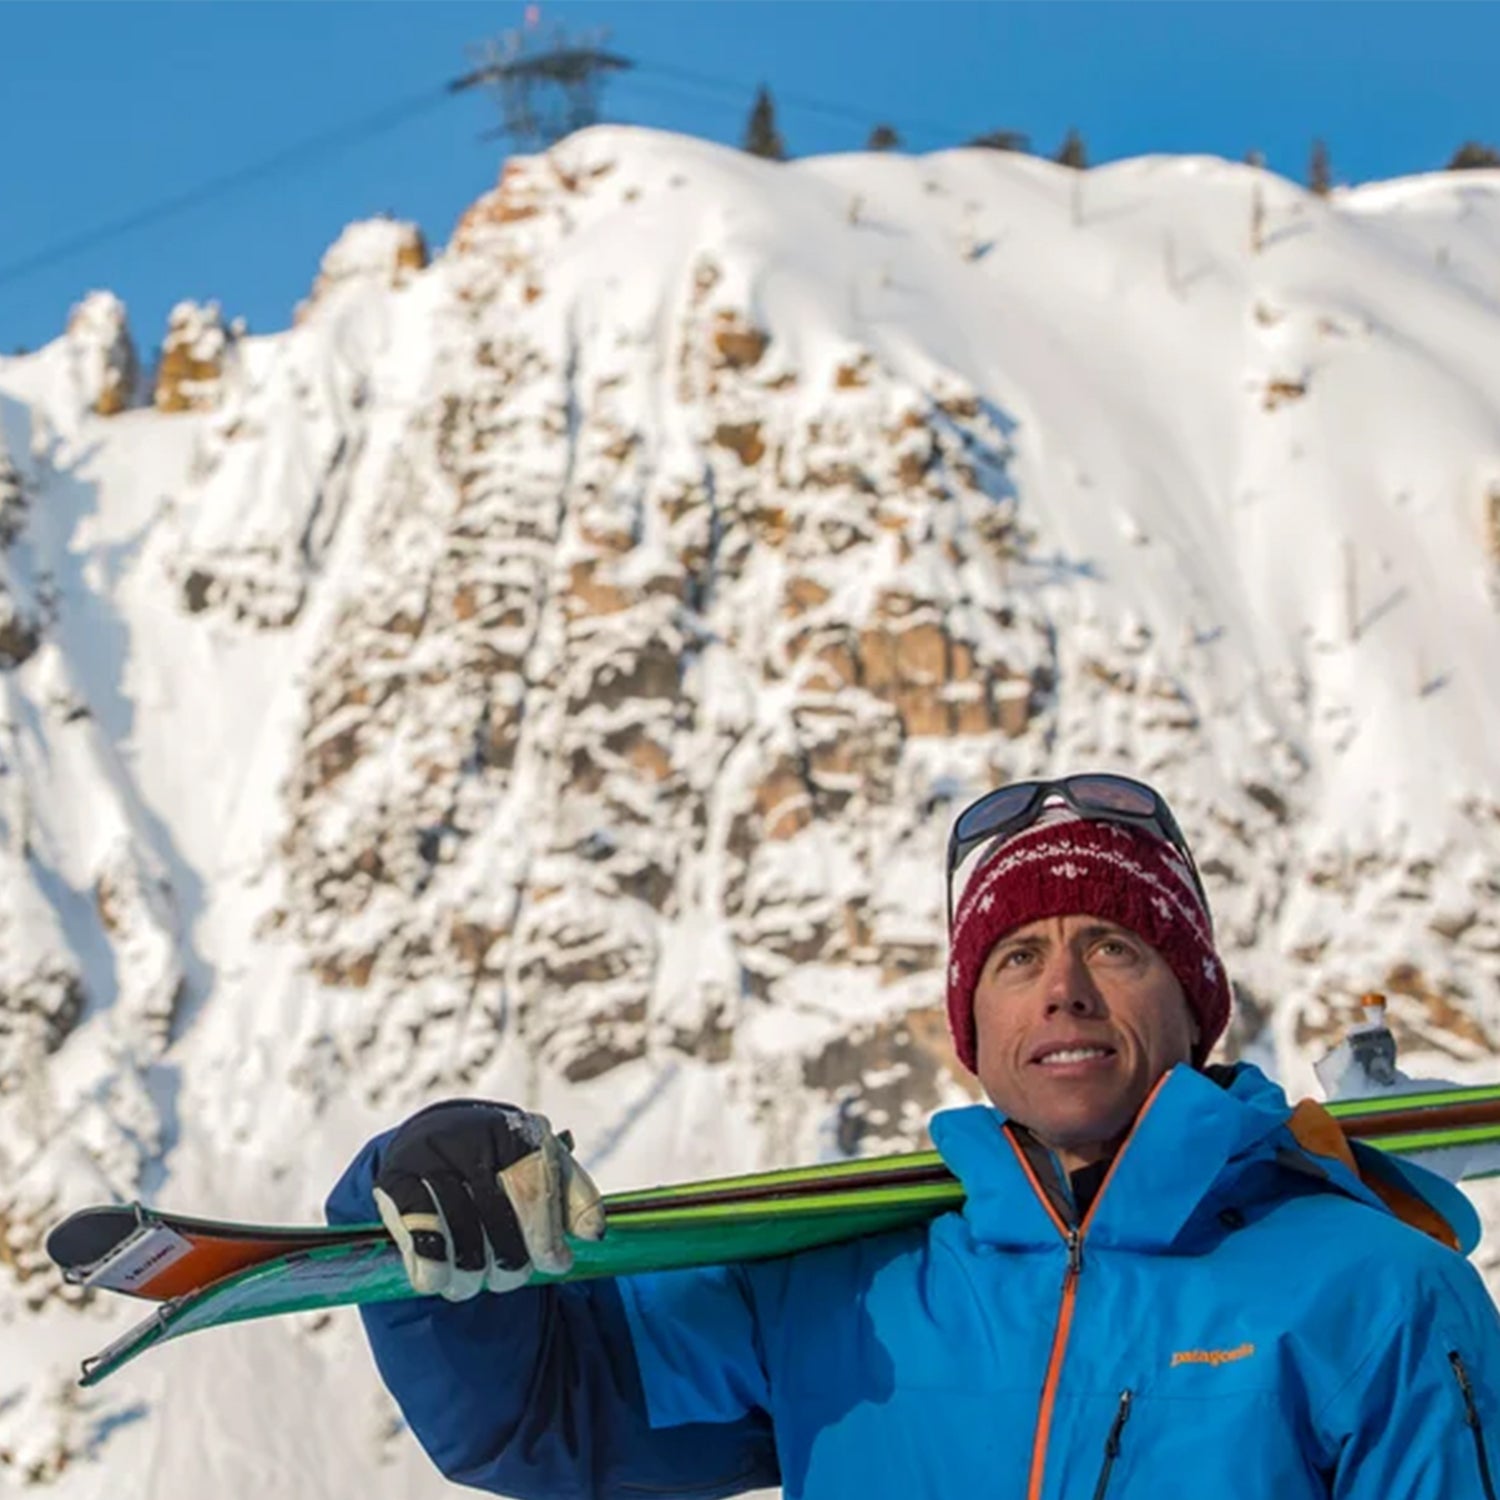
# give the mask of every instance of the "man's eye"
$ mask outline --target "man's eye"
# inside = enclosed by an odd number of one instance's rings
[[[1129,944],[1119,938],[1107,938],[1101,940],[1096,949],[1108,957],[1119,958],[1133,956],[1134,950]]]

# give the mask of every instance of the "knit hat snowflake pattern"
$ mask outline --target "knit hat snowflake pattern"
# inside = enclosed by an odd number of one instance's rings
[[[959,1060],[972,1072],[978,1058],[973,998],[983,966],[996,942],[1017,929],[1044,918],[1077,914],[1095,916],[1127,928],[1157,950],[1175,974],[1202,1032],[1192,1061],[1201,1065],[1227,1026],[1232,998],[1224,966],[1214,946],[1211,920],[1183,856],[1172,845],[1144,831],[1102,820],[1086,820],[1069,813],[1051,813],[1001,845],[976,870],[960,898],[951,932],[946,994],[949,1024]]]

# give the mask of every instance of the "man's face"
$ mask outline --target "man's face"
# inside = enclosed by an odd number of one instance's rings
[[[1190,1059],[1200,1033],[1180,985],[1160,953],[1127,929],[1093,916],[1071,915],[1040,920],[1012,932],[995,945],[985,961],[975,994],[978,1076],[990,1098],[1008,1116],[1025,1125],[1061,1155],[1068,1171],[1103,1158],[1126,1132],[1156,1081],[1173,1065]]]

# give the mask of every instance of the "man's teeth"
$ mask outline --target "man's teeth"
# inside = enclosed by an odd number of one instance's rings
[[[1103,1048],[1086,1047],[1062,1050],[1049,1053],[1040,1060],[1044,1065],[1078,1062],[1108,1056],[1110,1050]]]

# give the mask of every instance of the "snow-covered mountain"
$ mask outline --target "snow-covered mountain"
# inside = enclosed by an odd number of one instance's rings
[[[82,1396],[75,1364],[131,1322],[131,1308],[62,1291],[40,1256],[40,1234],[69,1208],[112,1197],[281,1221],[307,1220],[358,1143],[426,1101],[456,1092],[516,1098],[568,1125],[606,1188],[915,1141],[930,1109],[965,1096],[941,1026],[942,844],[955,806],[992,782],[1049,770],[1114,767],[1147,775],[1171,797],[1201,857],[1242,1006],[1227,1048],[1266,1063],[1297,1093],[1364,989],[1384,988],[1412,1070],[1493,1079],[1500,977],[1500,173],[1451,173],[1314,197],[1264,172],[1212,159],[1148,158],[1083,173],[996,151],[838,156],[779,165],[668,134],[599,128],[508,168],[433,262],[409,225],[354,225],[330,251],[292,330],[262,337],[189,305],[173,314],[154,391],[145,391],[120,303],[95,293],[53,345],[0,363],[0,1492],[407,1496],[443,1492],[377,1387],[350,1313],[190,1338]]]

